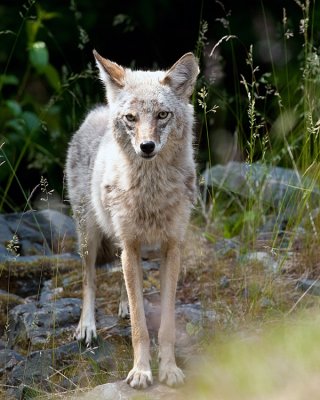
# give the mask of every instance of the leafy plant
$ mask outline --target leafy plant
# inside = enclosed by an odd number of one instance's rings
[[[281,31],[277,39],[282,51],[281,62],[273,57],[270,37],[265,45],[271,63],[263,66],[256,65],[256,46],[251,44],[247,49],[232,32],[231,13],[226,11],[221,3],[225,16],[217,20],[222,23],[225,35],[212,46],[211,50],[206,56],[205,61],[208,65],[219,50],[229,48],[233,61],[233,77],[234,97],[225,95],[225,87],[221,87],[217,84],[202,80],[205,89],[198,90],[199,103],[203,135],[207,140],[209,166],[218,162],[226,163],[230,154],[238,160],[250,164],[257,162],[262,164],[286,167],[292,169],[301,182],[306,175],[310,180],[310,190],[304,190],[299,208],[288,224],[292,229],[296,228],[306,213],[313,222],[309,201],[310,193],[319,182],[320,133],[319,106],[320,84],[320,63],[319,52],[315,42],[315,33],[318,26],[316,17],[317,13],[314,1],[305,0],[295,2],[302,14],[298,28],[294,26],[287,12],[284,8]],[[211,206],[203,207],[207,200],[201,200],[201,209],[205,211],[207,222],[209,216],[207,212],[210,209],[211,219],[216,225],[219,218],[224,221],[225,237],[240,235],[253,245],[259,227],[268,215],[276,213],[280,221],[283,210],[280,204],[279,210],[275,210],[262,204],[260,195],[263,187],[256,187],[256,194],[242,199],[229,192],[229,201],[226,201],[226,193],[221,194],[221,190],[211,190],[210,195]],[[240,66],[235,55],[236,45],[240,43],[246,54],[246,67]],[[302,46],[294,53],[297,59],[294,64],[290,59],[292,55],[292,37]],[[268,34],[267,12],[262,8],[266,34]],[[226,115],[232,123],[229,135],[232,139],[228,141]],[[208,120],[208,110],[218,107],[217,113],[211,113],[212,122]],[[224,131],[220,133],[219,128],[221,117]],[[312,223],[314,234],[318,235],[316,225]],[[199,37],[200,44],[203,36],[201,27]],[[252,179],[249,174],[246,179]]]
[[[85,77],[92,77],[93,73],[90,67],[79,74],[69,73],[67,66],[59,72],[51,62],[49,43],[52,44],[52,34],[46,26],[53,20],[62,18],[57,12],[47,12],[36,0],[30,0],[23,6],[23,10],[20,14],[21,23],[17,33],[10,31],[1,33],[14,36],[15,40],[11,48],[6,48],[9,55],[4,71],[0,76],[0,140],[3,144],[0,149],[2,157],[6,160],[6,164],[0,171],[0,210],[13,210],[21,207],[26,197],[19,187],[18,176],[20,180],[28,180],[29,188],[36,185],[42,175],[47,175],[52,185],[56,187],[61,192],[62,173],[64,162],[64,153],[70,132],[74,129],[74,123],[70,118],[70,114],[65,112],[71,102],[75,100],[77,91],[81,90],[78,84],[79,80]],[[24,49],[26,58],[24,69],[11,72],[18,40],[23,40],[25,45]]]

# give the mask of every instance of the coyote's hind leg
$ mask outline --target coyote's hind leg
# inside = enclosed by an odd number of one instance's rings
[[[85,235],[82,233],[81,249],[83,272],[83,300],[81,316],[75,335],[77,340],[84,341],[88,345],[97,337],[95,315],[95,303],[96,281],[96,273],[95,266],[97,255],[98,247],[100,243],[100,239],[97,233],[90,232]]]

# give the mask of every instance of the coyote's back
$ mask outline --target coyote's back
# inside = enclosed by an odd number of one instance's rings
[[[84,296],[82,315],[77,331],[77,337],[90,342],[96,335],[94,316],[94,300],[95,282],[94,269],[99,253],[110,257],[113,246],[122,248],[122,263],[129,300],[135,361],[126,381],[133,387],[145,387],[153,381],[149,363],[149,342],[143,308],[140,263],[140,249],[142,244],[159,243],[162,250],[161,277],[162,316],[159,334],[160,356],[159,378],[171,385],[183,382],[183,373],[175,364],[173,349],[174,345],[174,299],[180,263],[180,249],[196,192],[195,185],[195,167],[192,142],[193,118],[193,109],[189,102],[198,72],[197,62],[191,53],[186,54],[168,71],[131,71],[103,58],[95,52],[96,61],[100,71],[100,77],[106,87],[108,103],[91,111],[70,143],[66,167],[69,197],[78,227],[79,239],[85,265]]]

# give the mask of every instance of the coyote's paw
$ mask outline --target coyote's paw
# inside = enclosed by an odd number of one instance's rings
[[[165,366],[161,366],[161,362],[160,364],[159,371],[159,381],[166,384],[171,387],[178,386],[184,383],[185,377],[184,373],[181,369],[177,367],[175,363],[167,364]]]
[[[153,382],[152,373],[150,369],[146,369],[146,370],[135,367],[129,372],[129,373],[126,379],[126,381],[132,388],[139,389],[144,389],[151,385]]]
[[[82,322],[81,319],[76,330],[75,334],[75,338],[79,341],[84,341],[87,345],[91,344],[93,340],[97,338],[96,327],[96,326],[95,322],[89,322],[91,323]]]

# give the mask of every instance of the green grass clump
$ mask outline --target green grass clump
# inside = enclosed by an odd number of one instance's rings
[[[188,384],[188,388],[185,393],[190,393],[186,398],[191,399],[196,398],[200,400],[222,399],[227,400],[260,400],[265,399],[276,400],[294,400],[318,397],[319,381],[318,377],[320,372],[318,341],[320,330],[319,318],[309,315],[287,320],[281,324],[271,327],[263,332],[251,330],[231,337],[217,337],[200,361],[190,371],[194,376]]]

